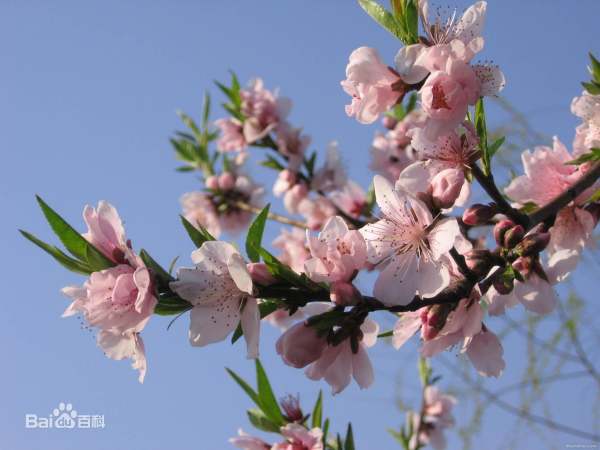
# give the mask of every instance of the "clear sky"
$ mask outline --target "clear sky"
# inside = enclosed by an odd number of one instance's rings
[[[177,173],[167,138],[180,126],[175,109],[199,115],[202,92],[234,69],[243,81],[258,75],[295,101],[291,120],[314,138],[312,148],[323,149],[328,141],[338,139],[350,174],[365,185],[369,182],[368,150],[375,127],[362,126],[345,116],[344,105],[348,99],[339,86],[350,51],[361,45],[375,46],[391,65],[399,43],[373,23],[353,1],[137,1],[4,1],[0,13],[0,147],[3,158],[0,171],[3,307],[0,322],[3,367],[0,373],[0,450],[213,449],[230,448],[226,440],[241,426],[250,431],[244,411],[251,403],[225,374],[224,365],[249,376],[252,366],[244,357],[243,346],[226,343],[196,350],[187,344],[187,317],[182,318],[167,332],[168,318],[154,317],[144,332],[150,365],[145,384],[140,386],[128,363],[108,361],[95,346],[93,333],[82,329],[77,320],[59,318],[67,303],[58,289],[84,280],[64,270],[19,236],[16,228],[26,228],[46,240],[53,239],[33,199],[37,192],[75,225],[82,228],[81,213],[84,204],[107,199],[119,209],[135,248],[145,247],[165,265],[177,254],[186,265],[192,248],[178,221],[180,194],[198,187],[193,176]],[[596,0],[490,0],[484,58],[501,65],[508,80],[504,96],[529,116],[536,127],[548,135],[557,134],[570,144],[576,119],[569,112],[570,99],[580,92],[579,82],[586,79],[587,51],[600,52],[598,33],[600,3]],[[326,395],[326,412],[333,418],[333,429],[342,429],[349,419],[354,423],[360,450],[397,448],[385,430],[403,420],[395,405],[397,393],[413,398],[417,384],[413,346],[396,352],[381,342],[371,354],[376,368],[376,385],[367,392],[352,386],[336,398]],[[276,333],[265,325],[261,347],[264,363],[279,394],[298,392],[308,409],[320,387],[329,393],[326,385],[308,381],[301,372],[284,366],[272,349]],[[48,415],[61,402],[71,402],[81,414],[105,414],[105,430],[59,431],[26,430],[24,414]],[[481,449],[503,444],[510,417],[494,409],[485,417],[491,424],[476,441]],[[490,384],[498,388],[521,376],[523,348],[506,348],[508,367],[505,377]],[[578,416],[578,407],[567,392],[558,400],[568,423],[589,429],[593,419]],[[574,439],[560,436],[552,443],[561,448]],[[516,448],[547,448],[545,444],[522,443]],[[581,287],[588,288],[597,282],[581,277]],[[270,238],[279,230],[275,225],[268,230]],[[457,1],[460,10],[468,3]]]

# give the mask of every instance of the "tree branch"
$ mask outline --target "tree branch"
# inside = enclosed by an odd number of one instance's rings
[[[285,216],[274,213],[269,212],[267,217],[271,220],[279,222],[283,224],[290,225],[302,229],[308,229],[305,223],[289,218]],[[259,214],[262,210],[262,209],[241,201],[235,201],[230,203],[233,206],[242,210],[250,212],[254,214]]]

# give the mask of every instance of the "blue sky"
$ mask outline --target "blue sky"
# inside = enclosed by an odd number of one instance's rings
[[[127,363],[109,362],[95,346],[93,333],[82,329],[77,320],[59,318],[67,303],[58,289],[83,280],[61,268],[18,236],[17,228],[26,228],[46,240],[52,239],[33,198],[37,192],[79,228],[82,206],[106,198],[118,208],[136,248],[145,247],[165,265],[177,254],[187,264],[191,246],[178,221],[180,195],[197,187],[194,177],[177,173],[167,138],[181,126],[175,112],[178,108],[198,116],[203,91],[216,79],[225,79],[232,68],[243,81],[258,75],[295,101],[291,120],[313,137],[312,147],[322,150],[332,138],[339,141],[350,174],[366,186],[371,176],[364,168],[375,127],[362,126],[344,115],[347,98],[339,86],[350,51],[361,45],[375,46],[390,65],[399,43],[369,19],[353,1],[165,2],[90,2],[72,1],[4,2],[0,19],[0,51],[3,56],[0,95],[0,145],[3,157],[0,173],[3,303],[0,327],[4,368],[0,373],[0,433],[3,448],[14,450],[50,450],[127,448],[137,450],[174,448],[229,449],[226,439],[240,426],[250,431],[244,411],[251,403],[224,373],[225,365],[249,377],[252,365],[244,359],[243,347],[224,344],[193,350],[186,342],[187,317],[181,319],[167,332],[168,319],[155,317],[144,332],[150,369],[143,387]],[[490,0],[484,58],[500,65],[508,78],[504,96],[528,116],[539,130],[571,142],[576,119],[569,114],[570,100],[580,92],[579,82],[586,79],[587,51],[600,52],[597,30],[600,5],[596,0],[528,0]],[[336,398],[326,395],[326,407],[336,430],[353,420],[360,449],[395,448],[385,430],[403,420],[394,406],[397,393],[413,398],[417,384],[413,346],[396,352],[381,342],[372,352],[377,381],[372,389],[360,392],[354,385]],[[62,401],[70,401],[81,414],[105,414],[107,426],[104,430],[62,431],[25,430],[24,413],[48,414]],[[322,384],[307,381],[301,372],[284,366],[272,350],[276,332],[265,327],[260,351],[278,392],[300,393],[308,409]],[[520,376],[522,348],[507,348],[508,372],[491,386],[499,387]],[[495,410],[486,418],[494,423],[474,442],[490,442],[511,418]],[[558,401],[567,419],[583,428],[591,426],[590,417],[578,418],[578,406],[559,393]],[[574,441],[559,435],[559,445]],[[581,288],[593,286],[581,276]],[[274,236],[279,227],[272,226],[268,236]],[[456,1],[459,10],[468,4]]]

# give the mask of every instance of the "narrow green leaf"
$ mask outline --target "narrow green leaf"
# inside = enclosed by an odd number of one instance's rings
[[[265,415],[263,411],[259,409],[254,408],[247,411],[248,419],[254,427],[260,430],[267,432],[280,433],[280,426],[275,424]]]
[[[480,97],[477,102],[475,108],[475,127],[480,141],[479,145],[482,152],[483,171],[485,175],[489,175],[491,167],[490,166],[490,157],[488,148],[487,135],[487,130],[483,98]]]
[[[167,316],[180,314],[187,311],[192,309],[192,305],[178,296],[171,293],[167,295],[163,295],[159,296],[157,304],[154,311],[155,314],[160,315]]]
[[[374,0],[358,0],[361,7],[381,26],[400,40],[404,42],[405,38],[404,33],[401,27],[401,22],[397,21],[393,14],[388,11]]]
[[[573,160],[567,162],[566,164],[575,165],[580,165],[584,163],[589,162],[600,161],[600,148],[593,148],[588,152],[583,154],[577,158]]]
[[[209,92],[205,92],[203,102],[202,124],[203,129],[204,128],[205,130],[208,124],[210,113],[211,100]]]
[[[322,401],[322,391],[320,390],[317,400],[313,409],[311,423],[312,428],[319,427],[317,428],[322,428],[322,414],[323,410]]]
[[[384,338],[391,337],[393,336],[393,330],[388,330],[388,331],[381,333],[376,337],[380,338]]]
[[[329,418],[326,418],[322,429],[323,431],[323,438],[324,450],[326,447],[327,440],[329,428],[330,426],[330,422]]]
[[[269,380],[259,359],[255,359],[258,394],[261,409],[267,416],[270,419],[276,424],[282,426],[285,422],[282,413],[276,398],[272,390]]]
[[[592,53],[589,53],[589,55],[591,63],[589,67],[591,75],[596,83],[600,83],[600,62],[596,59]]]
[[[344,446],[344,450],[355,450],[355,447],[353,433],[351,422],[348,425]]]
[[[202,227],[199,229],[195,227],[183,216],[180,216],[182,223],[188,234],[190,238],[197,248],[200,248],[204,242],[208,241],[215,240],[215,239],[207,230]]]
[[[172,276],[154,260],[146,250],[142,249],[139,254],[141,258],[144,262],[147,267],[152,270],[156,280],[159,288],[168,289],[170,282],[175,280]]]
[[[92,271],[86,263],[71,258],[56,247],[42,241],[33,235],[23,230],[18,230],[22,235],[31,242],[46,252],[64,267],[69,270],[80,274],[89,275]]]
[[[500,147],[504,144],[505,140],[505,136],[499,138],[490,145],[488,149],[488,152],[490,159],[496,154]]]
[[[36,198],[44,215],[53,231],[59,238],[67,250],[74,256],[82,261],[87,262],[93,272],[115,266],[115,264],[86,240],[86,239],[70,225],[40,197],[36,195]]]
[[[260,402],[258,393],[249,385],[238,375],[230,369],[226,367],[226,370],[228,373],[252,400],[256,405],[260,407]]]
[[[264,232],[265,226],[268,216],[270,205],[268,203],[256,217],[249,228],[246,240],[246,251],[249,258],[252,262],[256,262],[260,261],[260,255],[259,251],[261,247],[262,239]]]

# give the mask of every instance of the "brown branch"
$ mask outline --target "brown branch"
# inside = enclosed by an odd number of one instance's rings
[[[274,213],[269,212],[267,217],[271,220],[279,222],[283,224],[290,225],[302,229],[308,229],[305,223],[289,218],[285,216]],[[254,214],[259,214],[262,210],[262,209],[241,201],[234,201],[230,203],[233,206],[242,210],[250,212]]]
[[[496,185],[492,174],[486,175],[483,173],[477,164],[473,164],[471,168],[472,174],[486,192],[496,204],[500,211],[511,219],[516,223],[520,224],[527,228],[529,221],[528,217],[511,206],[499,190]]]

